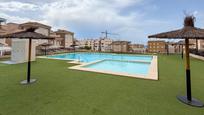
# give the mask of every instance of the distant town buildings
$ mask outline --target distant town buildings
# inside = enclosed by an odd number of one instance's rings
[[[113,41],[112,39],[106,38],[100,38],[98,39],[86,39],[78,41],[78,44],[77,45],[82,48],[86,48],[85,47],[92,49],[90,50],[95,51],[110,52],[111,50],[111,44]]]
[[[195,49],[196,49],[196,48],[201,51],[204,51],[204,40],[189,40],[190,44],[194,44],[189,47]],[[197,46],[196,47],[196,45],[197,45]]]
[[[153,40],[155,41],[150,40],[149,42],[148,40],[148,47],[147,49],[148,53],[164,53],[173,54],[177,54],[182,53],[183,50],[184,52],[185,44],[184,46],[185,42],[183,40],[176,42],[168,42],[161,40]],[[192,43],[194,41],[190,41],[190,45],[191,43],[190,48],[193,49],[195,49],[196,45],[193,44],[195,43]]]
[[[60,29],[54,32],[57,36],[58,34],[60,38],[63,38],[60,44],[62,46],[66,48],[67,48],[71,47],[74,43],[74,33],[66,30],[62,30]]]
[[[80,48],[85,48],[85,47],[90,49],[91,51],[108,52],[124,52],[122,53],[126,52],[139,53],[145,53],[146,51],[145,45],[143,44],[131,44],[131,42],[127,41],[114,41],[113,39],[107,38],[100,38],[96,39],[86,39],[78,41],[77,44]]]
[[[96,48],[94,48],[96,51],[109,52],[111,51],[111,45],[113,41],[112,39],[106,38],[101,38],[97,40],[96,39],[96,44],[93,46]]]
[[[162,40],[152,40],[148,41],[147,46],[147,47],[143,44],[132,44],[131,42],[127,41],[122,41],[118,40],[118,41],[106,37],[93,39],[89,39],[77,40],[74,36],[74,32],[72,32],[68,30],[58,29],[57,31],[53,31],[51,27],[51,26],[36,22],[27,22],[25,23],[20,24],[12,23],[7,23],[0,26],[0,35],[5,34],[21,31],[31,27],[35,27],[39,28],[35,31],[38,33],[55,38],[56,39],[48,40],[34,40],[32,41],[36,43],[37,49],[41,50],[42,46],[46,46],[51,49],[53,48],[56,49],[60,48],[61,49],[74,49],[75,51],[75,48],[88,50],[96,52],[109,52],[128,53],[168,53],[181,53],[181,52],[184,47],[173,42],[166,42]],[[191,48],[198,48],[198,50],[204,50],[204,41],[202,40],[191,40],[190,43],[193,44],[198,44],[196,45],[192,45]],[[0,39],[0,47],[7,46],[12,46],[12,40],[8,38],[4,38],[6,39]]]
[[[166,42],[164,41],[158,40],[156,41],[148,41],[148,52],[151,53],[166,53],[167,52],[166,47]]]
[[[198,50],[204,50],[204,40],[198,40]]]
[[[143,44],[130,44],[129,47],[130,52],[137,53],[145,53],[146,51],[145,45]]]
[[[112,52],[121,52],[126,53],[124,52],[129,52],[129,48],[130,42],[128,41],[115,41],[111,44]]]

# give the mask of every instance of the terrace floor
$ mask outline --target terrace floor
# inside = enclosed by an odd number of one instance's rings
[[[32,72],[33,78],[37,78],[38,81],[34,84],[28,86],[20,85],[19,82],[26,78],[26,64],[10,65],[0,64],[0,115],[137,115],[200,115],[204,114],[204,108],[196,108],[185,105],[179,102],[176,98],[177,94],[185,95],[185,76],[183,60],[177,55],[168,56],[164,55],[160,55],[158,58],[159,65],[159,81],[146,80],[140,79],[95,73],[67,69],[67,68],[76,64],[67,64],[66,61],[58,60],[39,59],[35,62],[32,63]],[[191,63],[192,71],[192,92],[193,96],[203,101],[204,103],[204,61],[192,59]]]

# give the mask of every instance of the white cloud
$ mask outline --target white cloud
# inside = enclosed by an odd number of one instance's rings
[[[146,13],[142,12],[138,12],[137,10],[131,11],[130,10],[126,11],[125,10],[130,7],[140,5],[145,0],[57,0],[59,1],[49,2],[45,3],[40,6],[35,5],[30,3],[18,2],[13,1],[11,2],[0,2],[0,9],[4,11],[17,11],[26,10],[24,11],[35,10],[40,12],[39,16],[37,21],[42,22],[46,24],[52,25],[54,29],[61,28],[67,28],[75,32],[77,38],[78,36],[91,37],[96,37],[94,35],[98,34],[100,37],[100,32],[106,30],[106,29],[110,31],[115,33],[119,33],[120,35],[119,39],[124,39],[132,41],[136,41],[142,43],[147,40],[147,31],[150,25],[154,27],[155,26],[160,24],[163,26],[165,22],[152,20],[148,20],[144,17]],[[14,22],[22,22],[29,21],[32,19],[28,16],[31,14],[26,15],[25,17],[11,16],[7,14],[0,13],[0,17],[6,18]],[[92,36],[88,34],[95,33],[93,36]],[[125,12],[125,15],[124,15],[120,12]],[[83,34],[85,35],[78,35]]]
[[[8,2],[0,2],[0,10],[7,11],[11,11],[9,12],[15,11],[30,10],[36,10],[38,7],[37,6],[33,4],[20,2],[16,1],[12,1]]]
[[[129,36],[123,36],[122,34],[124,33],[128,33],[127,31],[135,29],[133,30],[136,30],[141,31],[136,27],[141,25],[142,17],[144,15],[135,11],[127,15],[123,15],[119,13],[123,10],[123,9],[133,5],[138,4],[143,1],[139,0],[102,0],[104,1],[96,0],[76,0],[67,2],[66,0],[61,0],[59,1],[47,4],[42,7],[42,9],[44,12],[44,20],[49,20],[49,23],[54,24],[59,27],[62,27],[72,25],[81,29],[81,30],[89,32],[94,31],[98,31],[99,32],[105,29],[108,29],[115,32],[124,32],[120,34],[124,37],[128,37],[132,34],[132,30]],[[136,33],[137,31],[133,32]],[[89,29],[90,31],[87,30]]]
[[[8,15],[4,13],[0,13],[0,17],[2,17],[8,20],[6,21],[8,22],[21,23],[29,21],[32,21],[32,19],[23,17],[15,16]]]

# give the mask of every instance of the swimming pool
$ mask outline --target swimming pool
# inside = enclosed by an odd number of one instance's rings
[[[82,67],[92,69],[97,71],[101,71],[101,70],[103,71],[116,72],[132,74],[147,75],[149,71],[150,63],[151,62],[139,62],[129,61],[125,61],[109,60],[105,60],[92,64],[90,64]]]
[[[74,60],[68,63],[76,63],[81,65],[79,65],[73,66],[68,68],[77,70],[95,72],[108,74],[124,76],[132,77],[136,78],[149,79],[154,80],[158,80],[157,60],[157,56],[143,55],[135,55],[123,54],[103,53],[90,53],[84,52],[86,53],[77,52],[79,53],[69,53],[57,55],[47,56],[46,58],[56,59],[65,60]]]
[[[74,60],[87,63],[92,62],[94,62],[100,60],[108,59],[117,60],[121,60],[132,61],[136,60],[143,61],[151,62],[152,58],[152,56],[148,56],[136,55],[132,55],[120,54],[104,53],[66,53],[68,54],[64,54],[56,55],[48,56],[48,58],[58,59],[69,60]]]

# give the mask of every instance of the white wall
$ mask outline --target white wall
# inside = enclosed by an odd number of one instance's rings
[[[49,36],[49,32],[50,30],[46,28],[42,28],[40,27],[36,30],[34,31],[36,32],[46,36]],[[40,40],[37,40],[36,44],[37,42],[37,46],[38,45],[45,43],[48,43],[48,40],[38,39]]]
[[[171,45],[168,45],[169,54],[170,53],[175,53],[175,47]]]
[[[29,40],[27,39],[13,39],[12,42],[12,48],[11,57],[11,61],[13,61],[17,63],[23,63],[28,61],[28,55],[29,45],[28,47],[29,43]],[[32,43],[31,57],[31,61],[35,61],[36,57],[36,44],[34,40]]]
[[[73,43],[74,40],[73,35],[69,34],[66,34],[65,37],[65,47],[70,47]]]
[[[198,40],[198,49],[200,50],[204,50],[204,40]]]
[[[5,44],[6,39],[0,39],[0,43],[1,43]]]

